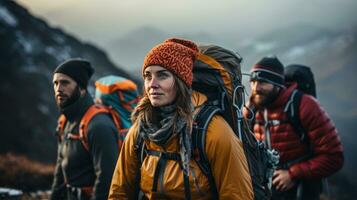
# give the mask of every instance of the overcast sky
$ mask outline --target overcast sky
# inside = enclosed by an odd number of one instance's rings
[[[104,45],[141,26],[152,26],[174,34],[206,32],[215,36],[228,36],[237,35],[241,37],[255,36],[280,27],[302,23],[316,25],[324,28],[335,29],[344,28],[356,23],[357,17],[357,0],[311,0],[307,1],[299,0],[204,0],[57,0],[16,0],[21,4],[30,9],[32,13],[45,19],[52,25],[62,27],[66,31],[84,40]]]

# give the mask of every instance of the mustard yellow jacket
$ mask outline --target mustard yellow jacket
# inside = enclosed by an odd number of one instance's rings
[[[222,116],[214,116],[208,127],[206,138],[206,144],[205,148],[217,188],[220,199],[248,200],[253,199],[253,191],[247,162],[241,142],[234,134],[234,133]],[[183,173],[177,161],[168,160],[166,166],[162,185],[159,184],[157,192],[151,192],[153,184],[154,174],[159,158],[155,156],[147,155],[142,163],[140,184],[140,188],[148,199],[184,199],[184,186]],[[136,177],[139,167],[139,162],[134,147],[138,132],[138,125],[136,123],[129,131],[120,154],[112,180],[109,197],[110,200],[115,199],[134,199],[135,193]],[[212,199],[208,178],[201,172],[193,158],[190,162],[190,174],[189,179],[192,199]],[[149,141],[145,141],[147,149],[165,152],[179,152],[178,138],[171,138],[165,146],[161,146]],[[206,100],[205,96],[197,92],[193,92],[192,99],[196,107],[203,104]]]

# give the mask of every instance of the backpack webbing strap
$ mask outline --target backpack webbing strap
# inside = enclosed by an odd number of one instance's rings
[[[214,115],[218,113],[220,109],[214,106],[210,106],[205,103],[200,110],[194,118],[195,123],[193,127],[192,137],[192,141],[194,156],[194,158],[198,166],[208,179],[210,186],[213,198],[211,199],[218,199],[219,197],[218,192],[213,175],[211,169],[210,164],[205,151],[205,142],[207,129],[210,122]]]
[[[213,199],[219,199],[218,191],[215,182],[205,150],[205,142],[206,132],[209,124],[214,115],[219,113],[221,111],[218,107],[210,105],[211,104],[207,103],[201,106],[201,110],[195,115],[194,119],[194,123],[192,133],[192,145],[193,155],[194,159],[202,172],[208,179]],[[146,149],[144,141],[139,132],[135,144],[135,151],[141,167],[141,165],[144,159],[149,152],[155,156],[155,154],[158,155],[158,153],[153,153],[154,151]],[[184,175],[185,194],[190,194],[190,191],[186,191],[187,189],[189,190],[189,181],[188,177]],[[140,185],[141,172],[139,168],[136,178],[137,185]]]
[[[108,107],[106,107],[110,115],[115,126],[118,131],[118,140],[117,140],[119,151],[120,153],[122,145],[128,131],[128,129],[123,129],[122,126],[120,119],[120,116],[118,112],[116,112],[114,108],[110,106]]]
[[[141,165],[143,161],[146,156],[146,152],[145,148],[146,149],[143,137],[141,137],[140,133],[138,133],[135,143],[134,149],[135,151],[140,164]]]
[[[74,140],[81,140],[81,142],[84,147],[88,152],[89,150],[88,137],[87,138],[88,132],[88,126],[90,121],[96,114],[101,113],[108,113],[111,117],[115,126],[119,132],[118,143],[119,151],[121,147],[123,142],[121,138],[125,138],[126,130],[122,129],[120,129],[120,123],[119,116],[112,108],[103,106],[98,104],[94,104],[86,111],[82,118],[80,122],[79,129],[79,134],[80,135],[68,133],[67,137]],[[63,114],[59,116],[58,123],[56,130],[56,134],[60,142],[61,141],[62,141],[64,137],[64,131],[66,120],[67,122],[66,118]]]
[[[189,179],[189,175],[185,175],[185,173],[183,173],[184,183],[185,198],[186,200],[190,200],[191,198],[190,186]]]
[[[65,115],[61,114],[58,120],[58,124],[56,130],[56,136],[57,136],[59,141],[62,141],[64,137],[64,127],[66,122],[66,118]]]
[[[302,92],[296,89],[295,89],[290,96],[289,100],[284,109],[284,112],[286,112],[289,122],[290,122],[299,138],[300,138],[301,142],[308,144],[309,143],[307,135],[306,136],[307,132],[305,129],[302,125],[299,114],[299,109],[303,95],[304,95]]]
[[[134,151],[135,151],[137,158],[139,162],[139,166],[136,174],[135,181],[135,190],[134,188],[135,194],[139,195],[137,196],[138,197],[133,199],[140,199],[138,200],[144,199],[144,195],[140,188],[141,174],[141,169],[142,163],[146,155],[145,151],[146,147],[145,149],[144,139],[141,136],[139,132],[135,141]]]
[[[172,160],[176,161],[180,163],[180,167],[182,168],[181,159],[180,155],[177,153],[162,152],[153,150],[150,150],[146,149],[146,154],[154,156],[159,157],[159,160],[155,170],[153,184],[152,190],[153,192],[157,192],[158,182],[160,177],[161,182],[160,186],[162,186],[164,173],[167,162],[167,160]],[[190,200],[191,198],[190,190],[189,175],[185,175],[183,172],[184,185],[185,197],[186,200]]]
[[[120,101],[121,105],[127,110],[131,112],[132,112],[134,108],[133,109],[132,104],[135,104],[139,102],[140,98],[140,96],[138,96],[135,98],[129,101],[125,99],[124,92],[122,90],[118,90],[117,94],[118,94]]]
[[[159,177],[162,177],[164,174],[165,166],[166,168],[167,159],[164,159],[161,155],[161,154],[159,155],[154,155],[160,157],[159,158],[159,160],[156,167],[154,174],[153,184],[152,189],[153,192],[157,192],[158,182]],[[146,153],[150,155],[150,153],[148,152]],[[159,184],[162,185],[162,184],[163,183]],[[155,154],[151,154],[153,155]]]
[[[94,104],[89,108],[83,116],[80,122],[79,129],[79,133],[80,139],[84,147],[87,151],[89,151],[88,134],[88,129],[89,123],[93,117],[99,113],[109,113],[108,109],[102,106]]]

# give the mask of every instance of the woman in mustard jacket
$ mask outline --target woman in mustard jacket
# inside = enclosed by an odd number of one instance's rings
[[[205,176],[192,157],[191,136],[193,120],[193,115],[207,99],[203,94],[191,90],[192,78],[193,78],[192,69],[194,61],[198,53],[198,48],[193,42],[175,38],[171,38],[151,49],[145,58],[142,71],[144,82],[144,96],[132,114],[133,125],[129,131],[120,154],[113,177],[110,190],[109,199],[138,199],[138,188],[147,199],[214,199],[208,178]],[[222,199],[247,200],[253,199],[253,193],[248,166],[241,141],[237,138],[228,124],[222,117],[217,115],[213,117],[208,127],[206,135],[205,149],[218,194],[218,198]],[[138,156],[137,137],[143,137],[146,155],[142,162]],[[161,159],[166,157],[171,157],[171,159]]]

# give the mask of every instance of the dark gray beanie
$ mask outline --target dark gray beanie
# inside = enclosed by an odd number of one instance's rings
[[[81,59],[77,58],[75,59],[70,59],[66,61],[61,64],[55,69],[54,73],[61,73],[66,75],[70,77],[77,82],[77,83],[81,88],[86,89],[88,84],[89,79],[90,79],[94,72],[94,70],[91,65],[88,61]]]

